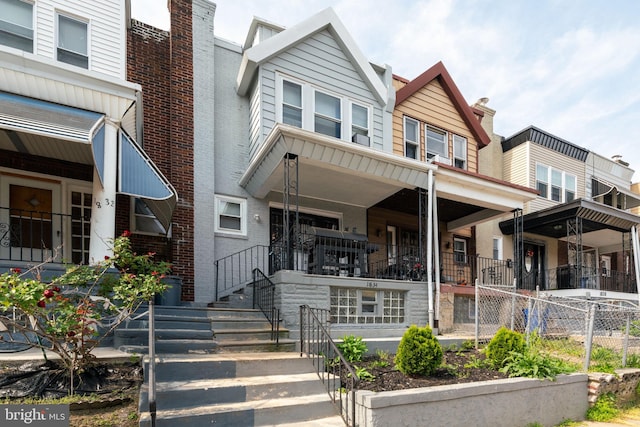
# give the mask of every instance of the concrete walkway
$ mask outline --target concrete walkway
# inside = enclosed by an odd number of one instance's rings
[[[40,360],[44,361],[45,358],[41,349],[32,348],[24,351],[12,352],[0,352],[0,362],[22,362]],[[135,355],[130,353],[126,353],[111,347],[97,347],[91,352],[99,359],[105,359],[112,360],[116,359],[129,360]],[[58,355],[50,351],[46,351],[46,357],[51,360],[59,359]],[[143,357],[145,355],[138,355],[139,357]]]

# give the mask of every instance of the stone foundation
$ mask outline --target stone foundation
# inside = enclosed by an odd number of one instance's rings
[[[636,390],[640,381],[640,369],[628,368],[624,369],[617,369],[615,374],[599,373],[589,373],[588,390],[588,400],[590,405],[593,405],[600,395],[611,393],[616,395],[618,403],[624,403],[634,401],[637,397]]]

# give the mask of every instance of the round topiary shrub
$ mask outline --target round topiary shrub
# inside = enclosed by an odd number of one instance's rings
[[[433,335],[432,330],[429,326],[421,327],[412,325],[404,334],[400,342],[396,353],[395,362],[398,369],[403,373],[407,375],[416,375],[429,376],[441,365],[443,357],[443,350],[437,338]]]
[[[490,360],[494,367],[499,368],[503,367],[506,359],[510,354],[512,352],[523,353],[526,348],[526,341],[524,336],[520,333],[509,329],[503,326],[497,332],[486,347],[485,352],[486,356]]]

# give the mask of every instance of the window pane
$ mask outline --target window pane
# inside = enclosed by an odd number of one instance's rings
[[[27,3],[17,0],[0,0],[0,9],[2,12],[0,15],[0,44],[8,46],[29,52],[33,52],[33,25],[32,12],[33,8],[32,4]]]
[[[361,128],[368,129],[368,109],[359,105],[352,104],[352,124]]]
[[[341,138],[341,122],[336,122],[326,118],[315,116],[315,132],[321,133],[330,136]]]
[[[289,105],[294,106],[301,108],[302,107],[302,103],[301,86],[297,84],[287,81],[283,81],[283,99],[284,103]]]
[[[536,168],[536,177],[537,181],[544,182],[548,182],[548,168],[545,166],[541,165],[537,165]]]
[[[410,158],[417,159],[417,146],[413,144],[409,143],[407,143],[406,146],[406,157]]]
[[[416,122],[412,120],[405,120],[405,139],[416,143],[418,142],[418,127]]]
[[[539,181],[537,183],[537,189],[539,192],[541,197],[547,198],[548,196],[548,188],[547,184]]]
[[[87,24],[61,15],[59,17],[59,24],[58,47],[62,48],[68,51],[87,56]]]
[[[562,201],[560,200],[561,194],[561,189],[560,187],[552,186],[551,189],[551,200],[556,201]]]
[[[302,110],[292,107],[283,104],[283,124],[287,124],[301,128],[302,126]]]
[[[440,155],[443,157],[448,158],[448,155],[446,143],[446,132],[427,126],[426,132],[427,138],[427,152]]]
[[[319,114],[339,120],[341,118],[341,114],[340,99],[320,92],[316,92],[315,105],[315,112]]]
[[[240,205],[241,204],[224,201],[220,201],[220,211],[222,215],[232,216],[236,216],[239,217],[241,212],[240,209]]]
[[[551,180],[552,185],[555,186],[562,187],[562,172],[554,169],[552,169]]]
[[[576,190],[576,177],[572,175],[565,175],[565,187],[567,191],[571,191],[575,192]]]
[[[222,215],[220,217],[220,227],[222,228],[234,230],[241,230],[241,222],[240,218],[236,217],[229,217]]]

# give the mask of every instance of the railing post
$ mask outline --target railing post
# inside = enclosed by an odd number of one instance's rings
[[[155,314],[154,303],[154,298],[153,295],[149,302],[149,380],[149,394],[148,398],[149,402],[149,410],[151,418],[151,423],[152,427],[155,427],[156,423],[156,392],[155,369],[155,322],[154,318]]]
[[[627,310],[626,315],[626,319],[625,332],[623,345],[622,364],[622,368],[626,367],[627,358],[629,341],[630,325],[630,314]]]

